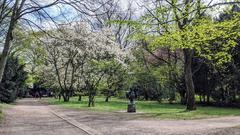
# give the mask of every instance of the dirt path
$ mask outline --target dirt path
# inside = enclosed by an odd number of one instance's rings
[[[17,102],[17,104],[3,111],[5,115],[4,121],[0,128],[0,135],[85,135],[86,133],[58,117],[54,115],[48,107],[39,103],[37,100],[31,99],[25,99]]]
[[[139,118],[138,114],[116,113],[112,113],[94,112],[74,110],[65,109],[54,106],[50,106],[44,105],[40,103],[36,100],[30,99],[25,99],[17,102],[17,105],[5,110],[4,112],[6,115],[5,123],[0,127],[0,135],[83,135],[87,134],[110,135],[240,135],[240,127],[235,127],[240,125],[240,117],[229,117],[217,118],[198,120],[150,120]]]

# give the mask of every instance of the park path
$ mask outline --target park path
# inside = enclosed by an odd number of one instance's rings
[[[139,117],[139,114],[129,114],[121,112],[112,113],[74,110],[72,109],[64,109],[60,107],[48,105],[41,104],[38,100],[30,99],[25,99],[17,101],[16,105],[4,110],[5,118],[4,123],[0,127],[0,135],[86,135],[148,135],[240,135],[240,127],[235,127],[240,125],[240,117],[228,117],[216,118],[197,120],[155,120],[147,119]]]
[[[34,99],[25,99],[17,101],[16,105],[15,105],[3,110],[3,112],[5,116],[0,128],[0,135],[84,135],[88,133],[86,133],[80,129],[62,119],[54,114],[51,109],[47,106],[42,104],[41,103]]]

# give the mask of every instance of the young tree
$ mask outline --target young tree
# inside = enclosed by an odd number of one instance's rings
[[[105,65],[103,65],[102,69],[105,70],[106,70],[103,81],[101,82],[103,86],[101,93],[105,96],[106,96],[105,102],[108,102],[111,97],[116,95],[116,94],[122,90],[123,90],[124,86],[123,85],[125,84],[127,76],[126,75],[127,70],[120,64],[113,60],[109,60]]]

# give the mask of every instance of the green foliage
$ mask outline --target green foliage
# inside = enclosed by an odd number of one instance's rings
[[[0,101],[3,102],[8,103],[12,102],[18,97],[23,97],[26,93],[26,87],[25,82],[27,78],[27,72],[24,71],[24,66],[26,65],[21,65],[19,62],[18,58],[17,58],[10,56],[8,59],[4,73],[3,79],[0,86]]]
[[[160,102],[162,99],[163,92],[162,91],[161,86],[159,82],[155,76],[148,72],[140,72],[136,74],[135,73],[136,80],[132,86],[131,86],[132,88],[137,90],[138,96],[139,99],[144,98],[142,99],[149,100],[156,100]]]
[[[175,61],[171,56],[173,55],[169,53],[170,57],[165,59],[169,61],[169,63],[159,62],[158,60],[154,62],[153,63],[154,59],[151,59],[152,56],[141,47],[137,47],[133,52],[135,59],[130,65],[129,70],[130,74],[128,78],[128,82],[127,86],[129,86],[125,89],[129,89],[131,87],[135,87],[138,89],[139,93],[139,97],[140,99],[161,101],[161,99],[166,99],[170,101],[171,102],[176,100],[177,85],[179,82],[179,77],[183,73],[182,69],[181,62],[179,62],[175,63]],[[164,53],[168,53],[167,49],[162,51]]]
[[[239,69],[240,63],[239,59],[240,49],[239,35],[236,34],[237,31],[239,31],[238,26],[232,27],[230,23],[229,30],[224,30],[228,35],[237,36],[237,40],[232,41],[223,37],[219,38],[218,42],[213,41],[208,43],[212,45],[205,52],[211,53],[209,52],[215,53],[209,57],[208,59],[204,58],[200,58],[196,53],[193,62],[193,68],[197,65],[201,65],[201,68],[193,75],[196,93],[201,97],[203,103],[209,104],[213,102],[223,105],[237,105],[239,101],[239,80],[240,76]],[[217,20],[217,22],[225,23],[230,21],[234,21],[237,14],[240,10],[234,11],[232,7],[231,12],[225,12],[221,14]],[[224,59],[228,59],[229,60],[220,65],[215,65],[215,61],[209,60],[215,54]],[[239,7],[235,5],[235,9],[239,9]],[[226,43],[226,41],[230,41],[230,43]]]
[[[201,57],[211,60],[216,61],[216,64],[221,65],[231,60],[231,56],[229,53],[230,50],[237,45],[237,38],[240,36],[239,31],[240,31],[239,14],[233,18],[233,19],[221,22],[215,22],[208,19],[204,19],[195,21],[194,25],[189,25],[184,28],[184,30],[174,29],[169,32],[164,34],[160,36],[150,35],[145,36],[143,39],[150,43],[150,45],[153,50],[160,47],[168,47],[173,50],[180,49],[193,49]]]
[[[11,106],[9,104],[1,103],[0,104],[0,125],[1,123],[1,119],[2,121],[4,117],[3,110]]]
[[[128,84],[126,77],[127,79],[127,75],[126,71],[127,71],[122,65],[117,62],[113,60],[107,63],[106,62],[104,67],[102,67],[105,72],[104,78],[102,80],[100,84],[100,88],[101,92],[105,97],[106,95],[106,103],[111,96],[116,96],[122,93],[124,89],[124,86],[127,82]]]
[[[18,57],[20,64],[26,64],[25,69],[27,71],[32,75],[28,76],[33,79],[31,80],[30,78],[29,81],[33,81],[30,83],[33,83],[35,78],[34,76],[37,71],[37,70],[41,70],[43,64],[45,64],[45,62],[46,50],[43,49],[45,49],[42,42],[38,39],[43,37],[43,33],[41,32],[27,32],[23,31],[21,28],[17,28],[14,33],[15,35],[15,39],[12,46],[11,55]]]

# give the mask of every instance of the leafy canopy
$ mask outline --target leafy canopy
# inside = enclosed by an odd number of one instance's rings
[[[239,14],[233,18],[233,19],[221,22],[217,22],[209,19],[203,19],[195,21],[193,25],[188,25],[182,30],[175,28],[170,31],[165,33],[161,35],[147,34],[149,35],[136,35],[136,37],[141,37],[141,40],[144,40],[150,44],[150,49],[154,50],[161,47],[168,47],[172,50],[179,49],[193,49],[201,57],[211,60],[216,61],[216,64],[222,64],[231,60],[231,56],[229,52],[231,49],[237,45],[237,40],[240,36],[240,27]]]

